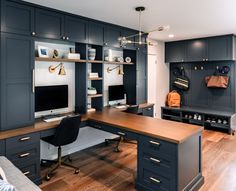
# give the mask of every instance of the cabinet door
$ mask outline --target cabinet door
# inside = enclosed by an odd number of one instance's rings
[[[133,31],[125,29],[123,31],[122,29],[121,36],[124,37],[129,37],[129,38],[126,39],[129,40],[130,40],[134,42],[135,41],[135,37],[137,37],[132,35],[136,35],[138,33],[135,31]],[[131,44],[126,44],[124,47],[124,48],[129,49],[135,49],[136,48],[135,43],[129,43]],[[132,36],[131,37],[130,37],[128,36]]]
[[[175,42],[169,42],[165,43],[165,62],[167,63],[184,62],[186,59],[186,41],[179,41]]]
[[[216,61],[233,60],[233,38],[235,38],[231,35],[227,35],[229,36],[225,36],[213,37],[208,39],[208,59],[211,61]]]
[[[2,5],[1,6],[1,21],[2,19],[1,31],[13,33],[28,35],[31,35],[34,29],[33,27],[34,21],[33,23],[34,15],[34,10],[32,7],[23,5],[9,1],[1,1]]]
[[[146,78],[147,70],[147,55],[146,51],[142,49],[138,49],[137,52],[137,85],[136,84],[137,88],[136,90],[137,94],[137,104],[146,103],[147,101],[147,82]]]
[[[105,46],[114,47],[120,47],[120,41],[119,43],[118,39],[121,35],[121,32],[120,28],[116,27],[105,26],[107,27],[105,27],[104,36],[104,44]]]
[[[60,39],[63,37],[64,33],[64,15],[61,14],[56,12],[39,9],[36,9],[35,14],[35,28],[36,36],[38,37],[54,39]]]
[[[89,44],[99,45],[103,45],[104,41],[104,26],[101,24],[100,24],[93,22],[89,22]]]
[[[7,130],[21,127],[33,124],[34,120],[34,102],[33,83],[34,55],[34,45],[33,41],[31,37],[10,34],[2,33],[1,36],[1,101],[1,130]]]
[[[83,43],[87,43],[88,39],[87,34],[88,30],[87,29],[88,24],[87,20],[81,19],[77,17],[67,16],[65,18],[65,33],[66,39],[70,41]]]
[[[207,40],[205,39],[198,39],[194,40],[191,40],[187,41],[187,61],[206,61],[207,57]]]

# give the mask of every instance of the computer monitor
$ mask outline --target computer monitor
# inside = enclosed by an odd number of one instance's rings
[[[35,112],[51,110],[66,108],[68,107],[68,85],[56,85],[52,86],[37,86],[35,89]]]
[[[114,86],[109,86],[108,89],[108,93],[109,101],[115,101],[125,99],[125,96],[124,85],[112,85]]]

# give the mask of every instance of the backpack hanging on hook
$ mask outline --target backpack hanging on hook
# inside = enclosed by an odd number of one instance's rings
[[[176,77],[173,83],[173,85],[177,88],[181,90],[187,91],[189,89],[190,83],[189,78],[185,75],[185,71],[183,67],[179,68],[181,69],[177,68],[180,70],[179,74],[179,76],[177,71],[176,73],[174,69],[174,74]]]

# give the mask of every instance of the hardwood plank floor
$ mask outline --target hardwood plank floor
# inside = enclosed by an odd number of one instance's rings
[[[72,155],[73,163],[79,167],[81,171],[79,175],[73,174],[73,170],[63,167],[58,169],[54,177],[49,181],[43,181],[41,187],[43,191],[135,191],[134,184],[136,169],[137,146],[133,144],[123,143],[122,142],[121,147],[123,151],[119,153],[114,153],[112,149],[114,145],[104,146],[102,145],[78,152]],[[205,178],[205,182],[200,191],[236,191],[236,136],[232,136],[224,133],[204,130],[203,135],[203,175]],[[42,176],[46,174],[47,168],[42,169]]]

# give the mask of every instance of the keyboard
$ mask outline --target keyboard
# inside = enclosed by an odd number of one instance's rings
[[[127,105],[117,105],[119,106],[115,106],[115,108],[120,109],[125,109],[129,106]]]
[[[66,117],[68,116],[61,116],[59,117],[54,117],[47,119],[43,119],[43,121],[48,122],[60,121],[61,120]]]

